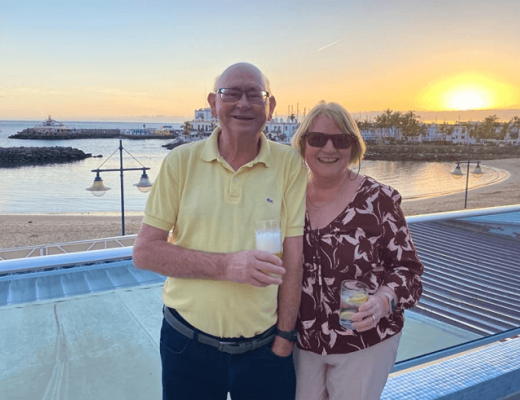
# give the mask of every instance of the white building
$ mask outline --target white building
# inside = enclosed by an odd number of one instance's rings
[[[295,118],[291,121],[288,117],[284,123],[283,118],[275,118],[270,121],[268,121],[266,125],[264,130],[267,135],[278,139],[277,141],[286,142],[290,142],[299,125],[299,124]]]
[[[291,121],[288,117],[286,121],[281,118],[275,118],[268,122],[265,127],[265,132],[268,136],[279,141],[289,142],[296,131],[299,124],[296,120]],[[194,111],[194,120],[190,122],[192,129],[191,135],[198,135],[202,132],[205,136],[209,136],[218,123],[217,119],[212,116],[210,108],[201,108]]]
[[[378,141],[388,139],[400,140],[401,136],[398,127],[391,127],[389,128],[377,128],[364,130],[360,131],[362,136],[365,141]]]

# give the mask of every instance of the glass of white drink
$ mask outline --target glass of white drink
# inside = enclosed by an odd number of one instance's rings
[[[272,253],[281,259],[282,253],[282,238],[280,224],[280,220],[266,220],[264,221],[257,221],[256,224],[255,237],[256,235],[256,249],[266,251]]]
[[[353,330],[352,322],[351,320],[353,315],[358,312],[359,306],[365,303],[368,299],[369,290],[368,286],[361,282],[354,280],[346,280],[341,283],[340,301],[339,324],[345,328]]]

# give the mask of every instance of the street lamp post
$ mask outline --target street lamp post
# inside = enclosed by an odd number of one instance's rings
[[[461,161],[457,162],[457,165],[455,169],[452,173],[453,178],[458,179],[462,178],[464,174],[461,169],[460,164],[467,163],[466,176],[465,198],[464,209],[468,208],[467,207],[467,203],[469,183],[470,164],[476,164],[476,166],[472,173],[475,178],[480,179],[484,173],[480,166],[480,161],[471,161],[471,146],[469,140],[469,133],[468,136],[468,161]]]
[[[452,172],[452,176],[456,179],[460,179],[464,174],[461,169],[460,163],[467,164],[466,180],[465,195],[465,200],[464,207],[466,210],[467,206],[468,191],[469,183],[469,172],[470,164],[477,164],[475,168],[472,173],[474,177],[478,179],[482,177],[483,173],[484,173],[479,165],[480,161],[473,161],[467,160],[469,161],[457,162],[456,169]]]
[[[120,167],[116,169],[104,169],[98,168],[90,171],[96,173],[93,185],[86,189],[91,192],[94,196],[99,197],[103,196],[110,188],[105,186],[101,177],[100,176],[100,172],[113,172],[120,171],[121,218],[121,235],[125,236],[124,196],[124,171],[129,171],[142,170],[141,180],[136,184],[134,184],[140,192],[146,193],[150,191],[152,187],[152,183],[150,182],[146,171],[150,169],[150,168],[144,166],[123,147],[122,140],[120,140],[119,147],[116,151],[119,150],[120,156]],[[136,160],[143,166],[136,168],[123,168],[123,150],[132,156]],[[115,153],[114,152],[100,167]]]

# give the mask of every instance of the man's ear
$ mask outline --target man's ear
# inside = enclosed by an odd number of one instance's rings
[[[207,99],[211,109],[211,113],[214,118],[217,118],[216,107],[216,94],[214,93],[209,93]]]
[[[269,107],[267,119],[269,121],[272,119],[273,113],[276,106],[276,100],[274,96],[271,96],[269,99]]]

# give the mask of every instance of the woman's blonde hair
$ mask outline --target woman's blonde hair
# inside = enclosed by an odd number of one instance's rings
[[[342,131],[346,134],[350,134],[358,138],[351,148],[351,157],[349,165],[360,163],[366,151],[366,145],[353,118],[347,110],[337,103],[320,101],[309,113],[304,119],[298,128],[292,139],[292,146],[305,158],[305,152],[306,140],[305,135],[308,131],[309,127],[314,119],[318,116],[322,115],[331,118]]]

